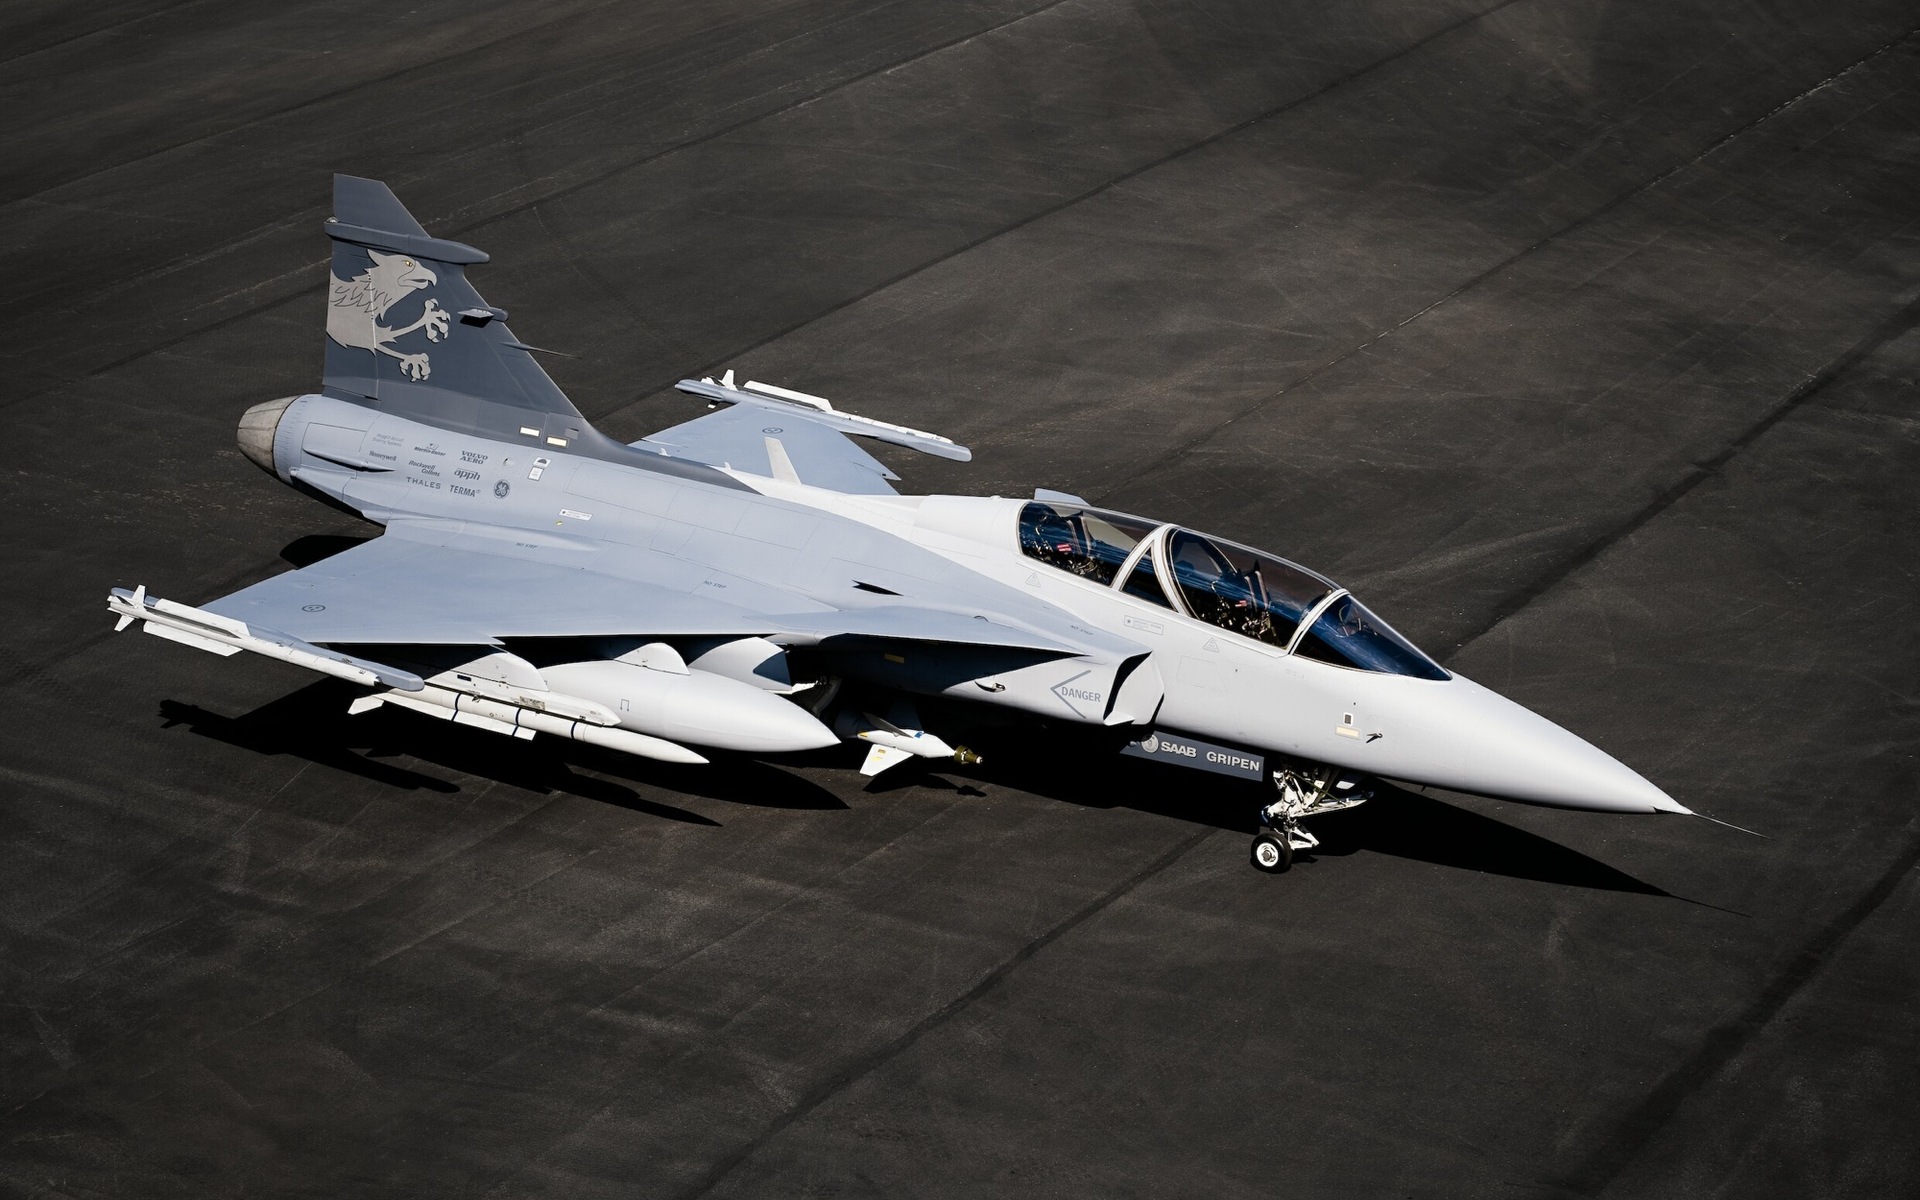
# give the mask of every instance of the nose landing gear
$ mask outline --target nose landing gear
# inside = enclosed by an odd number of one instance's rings
[[[1261,807],[1258,816],[1259,829],[1252,842],[1250,858],[1256,868],[1269,873],[1283,873],[1291,867],[1294,852],[1318,847],[1320,841],[1298,823],[1305,818],[1354,807],[1373,797],[1371,791],[1363,786],[1363,777],[1329,766],[1313,764],[1288,764],[1273,772],[1272,778],[1279,794],[1275,801]]]

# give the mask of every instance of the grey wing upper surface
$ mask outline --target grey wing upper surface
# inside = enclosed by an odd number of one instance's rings
[[[659,448],[671,455],[768,477],[781,477],[785,466],[800,483],[849,494],[893,494],[889,482],[899,477],[842,433],[799,414],[793,416],[741,404],[657,432],[632,445],[645,449]],[[785,463],[774,461],[783,455]]]
[[[614,554],[595,543],[549,535],[444,522],[395,521],[386,534],[319,562],[263,581],[204,605],[207,612],[314,644],[496,644],[507,638],[602,636],[769,636],[798,644],[848,636],[1017,648],[1064,655],[1078,652],[1074,641],[1027,623],[970,614],[965,597],[951,605],[885,601],[840,608],[776,586],[730,577],[725,602],[711,593],[715,572],[681,557],[626,548]]]
[[[678,635],[763,633],[766,620],[727,604],[697,598],[674,588],[586,569],[593,551],[553,538],[520,547],[503,535],[491,547],[465,530],[450,538],[432,523],[395,522],[387,534],[306,567],[276,576],[203,606],[210,612],[319,643],[485,644],[516,636],[584,636],[656,631]]]

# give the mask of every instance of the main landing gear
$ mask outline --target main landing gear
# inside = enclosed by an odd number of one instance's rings
[[[1313,764],[1287,764],[1271,774],[1279,794],[1277,799],[1259,809],[1259,829],[1253,840],[1250,855],[1253,866],[1268,873],[1283,873],[1290,868],[1294,853],[1318,847],[1319,839],[1298,824],[1302,819],[1357,806],[1372,797],[1361,776],[1329,766]]]

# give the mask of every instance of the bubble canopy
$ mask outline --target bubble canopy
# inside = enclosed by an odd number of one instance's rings
[[[1034,501],[1023,506],[1019,525],[1020,549],[1030,558],[1103,586],[1121,586],[1129,594],[1168,607],[1230,632],[1317,661],[1351,669],[1438,681],[1451,676],[1332,581],[1284,559],[1238,544],[1124,514],[1060,502]],[[1123,585],[1115,584],[1130,559],[1134,564]]]

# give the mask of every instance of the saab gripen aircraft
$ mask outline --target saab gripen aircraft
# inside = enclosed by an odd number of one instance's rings
[[[381,537],[196,607],[118,588],[109,597],[119,624],[222,656],[245,650],[367,686],[351,712],[387,705],[520,739],[544,735],[673,763],[705,763],[704,751],[775,754],[862,742],[868,776],[911,758],[974,760],[921,723],[916,703],[933,696],[1104,732],[1112,751],[1273,784],[1255,824],[1254,865],[1277,872],[1317,842],[1301,820],[1364,802],[1375,776],[1544,805],[1615,812],[1689,812],[1633,770],[1545,718],[1440,666],[1334,581],[1281,557],[1175,524],[1108,510],[1044,488],[1031,499],[895,493],[896,475],[852,440],[857,437],[963,462],[971,454],[945,437],[844,412],[822,397],[725,375],[677,384],[716,411],[624,445],[593,429],[465,277],[487,254],[428,234],[382,182],[336,176],[322,389],[250,407],[238,424],[245,457],[291,487],[385,527]]]

